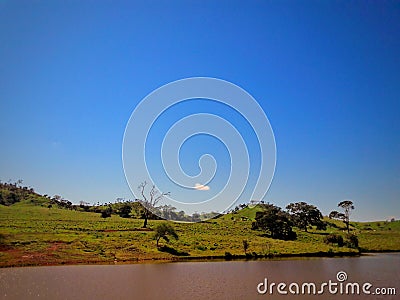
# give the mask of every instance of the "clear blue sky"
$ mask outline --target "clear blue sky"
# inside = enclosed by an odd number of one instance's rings
[[[392,216],[400,219],[400,114],[400,1],[252,1],[248,2],[216,1],[125,1],[0,1],[0,180],[22,179],[42,193],[59,194],[72,201],[107,202],[119,197],[133,198],[124,177],[121,159],[122,140],[126,123],[137,104],[151,91],[171,81],[194,76],[216,77],[235,83],[251,93],[267,114],[275,134],[277,149],[276,175],[265,200],[283,206],[295,201],[305,201],[316,205],[327,215],[341,200],[352,199],[356,207],[352,218],[359,220],[385,219]],[[188,173],[192,166],[188,160]]]

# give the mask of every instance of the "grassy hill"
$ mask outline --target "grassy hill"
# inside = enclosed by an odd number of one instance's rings
[[[227,257],[244,255],[243,240],[249,241],[250,245],[247,252],[259,256],[357,254],[358,250],[324,243],[324,237],[331,232],[345,236],[343,222],[326,219],[329,223],[326,231],[311,230],[307,233],[297,230],[298,239],[294,241],[276,240],[263,236],[262,232],[251,230],[251,224],[259,207],[246,208],[210,221],[198,223],[172,223],[179,236],[179,240],[173,241],[162,251],[157,249],[152,230],[162,220],[149,220],[149,230],[142,230],[143,219],[122,218],[113,214],[111,218],[101,218],[99,213],[78,211],[55,207],[48,208],[47,202],[34,201],[27,199],[8,206],[0,205],[0,266],[11,266],[56,264],[133,262],[139,261],[186,258]],[[352,228],[359,238],[359,244],[361,251],[400,251],[400,221],[390,222],[352,223]]]

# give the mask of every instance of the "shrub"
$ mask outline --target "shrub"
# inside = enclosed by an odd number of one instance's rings
[[[203,251],[207,250],[207,247],[205,246],[199,245],[201,246],[197,246],[197,249]]]
[[[106,209],[102,211],[101,212],[101,216],[102,218],[106,218],[111,217],[111,211],[112,213],[111,209]]]
[[[5,235],[0,233],[0,245],[6,244],[5,243]]]
[[[229,252],[225,252],[225,259],[232,259],[233,255]]]
[[[130,218],[130,215],[132,211],[132,207],[128,204],[126,204],[122,206],[119,211],[119,216],[123,218]]]
[[[346,239],[347,237],[346,245],[351,248],[358,248],[359,243],[358,238],[355,234],[347,234]]]
[[[343,237],[341,235],[337,234],[329,234],[324,238],[324,242],[327,244],[336,244],[340,247],[342,247],[344,244]]]

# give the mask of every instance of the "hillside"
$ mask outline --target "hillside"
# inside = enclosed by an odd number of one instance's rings
[[[173,241],[161,252],[156,246],[151,229],[161,222],[166,222],[161,220],[149,220],[150,230],[142,230],[143,219],[123,218],[113,214],[110,218],[101,218],[99,213],[87,212],[48,206],[46,202],[35,202],[27,199],[8,206],[0,205],[0,266],[42,265],[55,264],[134,262],[152,260],[166,260],[182,258],[190,259],[197,258],[229,258],[233,256],[244,257],[243,240],[250,242],[247,252],[252,256],[329,255],[357,254],[359,250],[324,243],[324,237],[331,232],[343,235],[344,223],[327,219],[330,223],[326,231],[311,230],[307,233],[296,229],[298,238],[294,241],[286,241],[273,239],[263,236],[262,232],[251,229],[252,221],[260,207],[246,208],[206,222],[194,223],[171,223],[180,237],[177,241]],[[352,223],[354,231],[359,236],[359,246],[362,251],[400,251],[400,221],[392,222]]]

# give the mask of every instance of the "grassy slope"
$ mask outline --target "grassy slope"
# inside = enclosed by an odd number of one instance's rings
[[[21,202],[8,207],[0,205],[0,233],[6,238],[0,246],[0,266],[35,265],[69,263],[112,262],[116,261],[132,261],[148,259],[171,259],[175,255],[158,251],[153,240],[153,232],[140,230],[143,220],[127,219],[116,216],[106,219],[100,218],[99,214],[36,206],[26,202]],[[335,232],[343,234],[343,222],[328,220],[338,227],[329,226],[327,232],[318,232],[314,230],[310,233],[299,232],[297,241],[285,241],[275,240],[261,236],[261,232],[251,230],[251,223],[257,208],[247,208],[236,214],[231,214],[203,223],[173,223],[180,240],[171,242],[169,246],[179,253],[188,253],[191,257],[224,256],[227,251],[234,255],[243,255],[243,240],[247,240],[251,243],[248,252],[254,252],[260,255],[275,254],[294,254],[328,252],[340,253],[357,250],[323,244],[325,234]],[[354,230],[359,236],[361,248],[365,250],[400,250],[400,221],[390,223],[378,222],[364,223],[353,223]],[[150,221],[149,226],[153,227],[161,221]],[[242,216],[250,219],[242,220]]]

